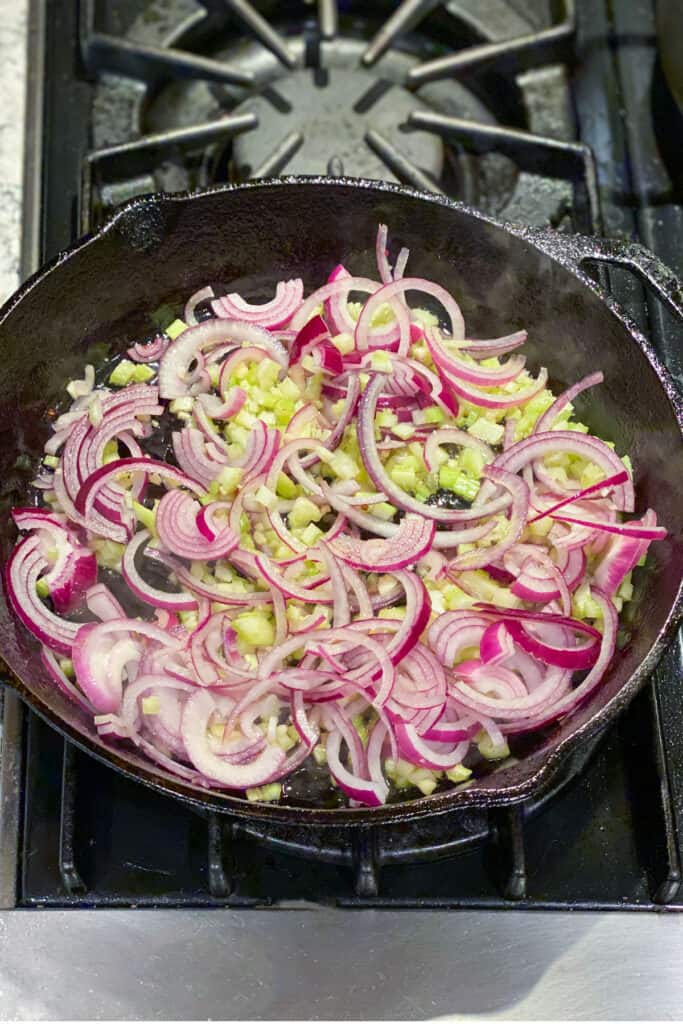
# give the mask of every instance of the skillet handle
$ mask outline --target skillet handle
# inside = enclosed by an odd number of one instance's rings
[[[631,271],[678,317],[683,321],[683,281],[649,249],[639,243],[577,234],[564,236],[546,228],[528,233],[543,246],[546,241],[554,255],[565,261],[578,265],[590,261],[616,264]]]

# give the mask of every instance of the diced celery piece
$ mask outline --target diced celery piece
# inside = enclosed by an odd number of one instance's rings
[[[118,386],[127,386],[133,378],[136,369],[136,364],[128,359],[122,359],[109,375],[109,383]]]
[[[132,502],[133,510],[138,521],[150,532],[155,533],[156,515],[156,509],[149,509],[135,500]]]
[[[368,511],[374,516],[385,521],[392,521],[397,511],[394,506],[387,502],[381,502],[369,506]]]
[[[290,377],[286,377],[279,383],[279,390],[282,397],[296,400],[301,397],[301,391],[295,382]]]
[[[166,327],[165,330],[166,335],[172,340],[176,339],[183,332],[188,329],[188,325],[181,319],[176,319]]]
[[[332,342],[341,354],[344,355],[349,353],[354,350],[355,344],[353,336],[347,333],[341,333],[332,338]]]
[[[250,413],[243,407],[240,411],[234,418],[234,423],[248,431],[252,429],[257,419],[257,417]]]
[[[437,781],[433,778],[425,778],[416,782],[417,788],[426,796],[432,795],[437,786]]]
[[[68,658],[59,658],[59,664],[60,668],[65,675],[70,678],[75,678],[75,671],[72,659]]]
[[[417,481],[415,466],[406,463],[402,464],[398,463],[391,467],[389,474],[392,480],[401,488],[406,491],[414,489]]]
[[[389,428],[398,423],[398,418],[395,413],[388,409],[383,409],[378,412],[376,416],[376,424],[381,427]]]
[[[296,405],[295,400],[282,397],[276,402],[274,408],[275,419],[278,424],[285,426],[290,422],[295,411]]]
[[[44,464],[50,468],[58,468],[60,461],[58,457],[50,455],[46,455],[43,460]]]
[[[248,611],[240,614],[232,620],[232,624],[240,640],[253,646],[269,646],[273,644],[275,637],[275,630],[273,621],[269,617],[258,611]]]
[[[283,473],[280,473],[277,482],[276,491],[279,496],[285,499],[292,499],[296,497],[299,492],[298,485]]]
[[[371,352],[370,359],[370,364],[375,371],[390,373],[392,371],[393,365],[391,358],[388,353],[380,349]]]
[[[473,501],[479,490],[480,485],[478,480],[474,480],[464,474],[456,467],[448,465],[442,465],[439,469],[439,484],[440,486],[453,492],[468,501]]]
[[[253,802],[260,801],[274,801],[280,799],[282,788],[280,783],[272,783],[259,787],[254,787],[246,789],[246,794],[249,801]]]
[[[421,422],[426,423],[434,423],[438,424],[444,422],[445,415],[442,409],[438,406],[429,406],[422,410]]]
[[[437,316],[428,310],[420,307],[418,307],[411,310],[411,319],[415,322],[427,326],[438,326],[439,321]]]
[[[398,423],[392,427],[392,433],[401,439],[406,440],[414,434],[415,428],[413,424],[408,422]]]
[[[510,756],[510,750],[508,744],[504,742],[498,745],[494,744],[487,733],[483,732],[477,736],[477,744],[480,754],[488,760],[501,760]]]
[[[459,455],[459,463],[462,470],[469,475],[477,479],[481,477],[485,462],[485,457],[483,453],[471,448],[464,448]]]
[[[446,771],[446,776],[448,780],[454,783],[459,783],[468,780],[472,774],[471,770],[460,764]]]
[[[150,696],[148,697],[143,697],[141,702],[143,715],[154,715],[159,713],[161,709],[161,704],[159,696]]]
[[[342,479],[354,479],[360,471],[360,467],[356,461],[344,451],[337,449],[329,459],[328,462],[335,475]]]
[[[144,383],[150,380],[155,376],[156,372],[154,368],[146,364],[136,364],[136,365],[131,379],[137,383]]]
[[[502,440],[504,433],[504,428],[502,424],[494,423],[484,417],[480,416],[467,428],[471,435],[494,445],[499,444]]]
[[[278,497],[274,492],[264,485],[261,485],[256,491],[254,495],[256,501],[265,508],[271,509],[275,508],[278,502]]]
[[[220,374],[220,365],[216,363],[212,363],[206,368],[210,379],[211,385],[214,389],[218,389]]]
[[[190,396],[184,396],[172,400],[169,406],[170,412],[177,415],[179,413],[191,413],[194,406],[194,398]]]
[[[307,497],[301,496],[296,498],[295,502],[288,515],[288,521],[291,529],[306,527],[309,523],[319,521],[322,517],[322,512],[318,505],[317,505]]]
[[[269,359],[265,359],[257,364],[256,375],[256,380],[262,389],[269,390],[276,384],[281,367],[274,361]]]
[[[327,764],[327,756],[325,747],[321,744],[317,744],[313,749],[313,755],[314,759],[318,765],[323,765]]]
[[[36,592],[40,598],[47,598],[49,595],[49,586],[45,578],[39,578],[36,583]]]
[[[227,466],[221,471],[216,480],[220,493],[226,497],[234,493],[242,479],[243,471],[241,467],[231,467]]]
[[[319,530],[312,522],[301,531],[299,535],[302,541],[308,546],[314,546],[323,535],[323,531]]]

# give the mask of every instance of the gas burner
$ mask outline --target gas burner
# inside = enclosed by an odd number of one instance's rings
[[[280,174],[343,174],[397,181],[462,199],[509,220],[559,223],[569,207],[597,212],[591,200],[576,202],[576,189],[592,191],[590,157],[579,144],[569,142],[573,129],[563,68],[557,64],[573,32],[571,0],[555,25],[543,20],[544,0],[529,2],[523,15],[512,0],[452,0],[448,3],[407,0],[392,12],[389,4],[320,0],[316,16],[309,3],[291,4],[283,17],[278,5],[237,0],[155,0],[131,24],[98,28],[91,0],[85,0],[80,39],[86,66],[98,69],[93,130],[94,151],[87,156],[82,217],[84,229],[126,198],[151,190],[183,190]],[[580,228],[594,227],[589,216]]]

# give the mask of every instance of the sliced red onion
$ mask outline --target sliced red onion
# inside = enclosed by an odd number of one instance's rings
[[[568,504],[577,502],[585,498],[598,492],[611,490],[618,485],[628,482],[629,476],[625,469],[622,471],[604,479],[604,480],[583,489],[555,503],[548,508],[527,520],[528,525],[538,520],[557,512]]]
[[[490,561],[495,561],[518,540],[525,526],[529,505],[529,491],[526,483],[514,474],[493,465],[487,465],[482,472],[486,478],[506,489],[512,498],[508,527],[505,537],[493,546],[460,555],[451,563],[450,568],[459,571],[483,568]]]
[[[198,305],[209,301],[215,297],[214,289],[210,286],[205,286],[192,294],[185,305],[183,317],[185,323],[191,326],[197,325],[197,320],[195,315],[195,311]]]
[[[50,564],[42,553],[40,537],[32,536],[25,539],[15,546],[7,562],[6,569],[6,587],[9,603],[17,616],[31,633],[45,645],[62,654],[69,655],[80,625],[71,622],[53,613],[45,606],[36,593],[36,586],[39,578],[50,568]]]
[[[231,789],[244,789],[263,785],[282,769],[287,754],[279,747],[270,744],[250,762],[243,764],[230,764],[210,749],[207,732],[211,718],[217,709],[216,700],[207,690],[201,689],[191,696],[184,707],[182,722],[182,738],[190,759],[197,770],[214,782]]]
[[[396,485],[385,470],[378,453],[374,430],[374,420],[378,397],[384,385],[385,374],[378,374],[368,384],[361,399],[358,416],[358,438],[361,455],[365,468],[378,490],[386,494],[391,502],[406,511],[415,513],[445,523],[459,523],[493,514],[507,507],[510,503],[509,496],[497,499],[476,509],[464,510],[449,510],[427,505],[410,496]]]
[[[404,517],[397,530],[390,540],[377,539],[363,540],[346,536],[340,536],[330,543],[331,550],[339,557],[353,567],[371,572],[389,572],[403,568],[416,562],[430,549],[435,531],[434,522],[413,514],[409,514]]]
[[[167,399],[182,397],[188,393],[189,368],[192,361],[204,352],[227,342],[244,343],[265,348],[269,356],[286,368],[288,364],[288,354],[279,341],[264,328],[248,323],[232,320],[215,319],[204,322],[181,333],[168,347],[161,360],[159,371],[159,391],[162,398]]]
[[[169,343],[169,339],[162,334],[157,334],[152,340],[146,343],[137,343],[127,350],[127,355],[132,361],[142,363],[150,363],[155,362],[161,359]]]
[[[178,648],[178,642],[166,632],[143,620],[125,618],[96,624],[81,625],[74,641],[72,656],[74,667],[79,685],[99,713],[115,713],[121,704],[124,674],[129,663],[140,661],[143,648],[143,638],[158,643],[163,647]]]
[[[127,585],[137,597],[154,607],[176,612],[181,611],[192,610],[197,607],[197,601],[192,595],[184,592],[176,593],[167,591],[154,587],[143,578],[136,566],[136,559],[150,541],[150,533],[146,530],[140,530],[127,545],[123,555],[121,573]]]
[[[515,380],[524,368],[526,360],[524,356],[514,356],[503,366],[493,369],[470,363],[458,357],[457,351],[447,349],[440,331],[435,328],[429,328],[426,333],[426,341],[434,362],[442,372],[463,382],[481,387],[500,387]]]
[[[596,372],[585,377],[569,388],[559,396],[538,420],[532,433],[538,434],[551,430],[554,423],[561,411],[581,393],[586,390],[603,382],[605,376],[600,372]]]
[[[119,618],[124,618],[126,613],[119,601],[104,583],[97,583],[89,588],[85,594],[86,606],[90,612],[102,621],[108,621]]]
[[[349,771],[343,764],[340,757],[341,735],[338,731],[329,733],[326,744],[327,759],[330,771],[338,785],[352,799],[369,806],[380,806],[386,802],[389,790],[386,783],[363,778]]]
[[[303,282],[299,278],[278,282],[273,299],[263,304],[250,304],[237,293],[230,293],[216,299],[211,303],[213,311],[219,318],[235,320],[258,325],[270,329],[282,327],[289,322],[303,300]]]

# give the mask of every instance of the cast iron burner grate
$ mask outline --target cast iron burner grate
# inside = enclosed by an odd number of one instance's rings
[[[392,180],[456,196],[507,217],[541,223],[561,220],[569,209],[581,229],[600,229],[596,177],[590,149],[571,140],[575,130],[563,70],[556,62],[570,58],[575,30],[574,0],[564,0],[554,23],[538,32],[507,0],[490,0],[483,6],[468,0],[409,0],[402,4],[320,2],[316,15],[306,3],[263,5],[272,16],[268,19],[244,0],[175,0],[173,25],[169,25],[167,5],[152,3],[129,25],[125,38],[99,29],[94,0],[83,0],[80,35],[84,64],[97,79],[93,143],[84,165],[82,228],[87,228],[123,199],[154,188],[181,189],[279,174],[342,174]]]
[[[544,0],[408,0],[401,4],[322,0],[318,3],[234,0],[123,0],[115,5],[55,4],[35,1],[32,14],[33,64],[45,72],[34,79],[28,123],[37,126],[28,146],[24,273],[60,249],[82,228],[96,227],[117,203],[147,190],[188,188],[298,170],[380,176],[442,190],[511,220],[558,225],[573,230],[636,233],[675,265],[683,217],[672,182],[680,184],[680,154],[661,159],[656,139],[680,136],[679,113],[668,106],[655,126],[642,96],[657,85],[651,3],[608,5],[595,0],[568,0],[555,10]],[[197,812],[125,779],[68,744],[8,694],[5,707],[0,826],[0,899],[7,906],[297,906],[301,901],[356,906],[647,908],[676,905],[681,879],[681,810],[683,806],[683,729],[680,724],[681,640],[666,656],[652,684],[603,738],[597,738],[540,799],[508,810],[455,812],[420,824],[354,830],[269,827]],[[681,370],[682,332],[654,306],[650,312],[640,286],[609,271],[609,286],[656,343],[674,373]],[[354,147],[340,148],[338,127],[350,119]]]

